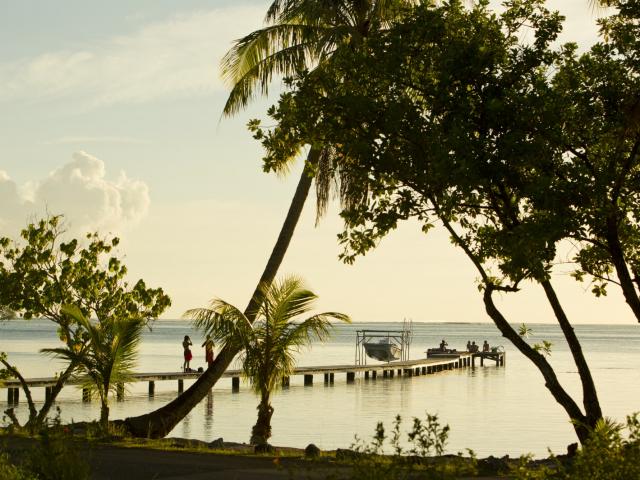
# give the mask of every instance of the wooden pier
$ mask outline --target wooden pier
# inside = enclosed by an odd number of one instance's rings
[[[303,366],[295,369],[293,375],[301,375],[305,386],[312,386],[316,375],[323,376],[324,385],[330,385],[334,383],[336,374],[345,374],[347,384],[355,382],[356,375],[361,374],[365,380],[371,380],[379,378],[410,377],[435,374],[444,371],[463,368],[475,368],[475,358],[480,358],[480,366],[484,365],[485,360],[495,361],[497,366],[505,366],[505,352],[485,352],[476,353],[461,352],[454,354],[443,354],[421,359],[364,365]],[[137,373],[132,375],[133,379],[131,383],[142,382],[148,382],[148,393],[151,398],[155,392],[155,381],[178,381],[178,392],[182,393],[184,389],[184,380],[196,379],[202,374],[198,372],[162,372],[160,373]],[[0,387],[8,390],[7,400],[9,404],[18,404],[21,385],[19,380],[4,380]],[[55,377],[25,379],[29,388],[39,387],[45,389],[45,397],[49,395],[56,382]],[[222,377],[232,379],[232,392],[239,392],[241,370],[226,370]],[[124,385],[118,384],[116,397],[119,401],[124,399]],[[65,383],[65,386],[81,385],[80,380],[72,380]],[[291,380],[286,376],[283,380],[283,387],[287,388]],[[89,401],[88,392],[83,390],[83,401]]]

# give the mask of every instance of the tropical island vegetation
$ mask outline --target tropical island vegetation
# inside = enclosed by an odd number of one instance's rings
[[[267,13],[267,26],[240,39],[223,61],[223,73],[233,85],[224,113],[230,115],[245,107],[258,92],[267,93],[273,75],[285,75],[287,89],[268,113],[275,126],[266,128],[256,119],[248,127],[265,148],[264,171],[282,173],[306,150],[305,166],[275,247],[244,311],[216,298],[209,308],[189,310],[185,315],[224,348],[192,386],[173,401],[146,415],[109,422],[108,402],[116,384],[125,383],[134,366],[141,331],[171,304],[162,289],[148,288],[142,279],[132,286],[125,281],[126,267],[110,253],[119,243],[91,233],[84,242],[62,239],[61,217],[54,216],[28,226],[22,233],[23,244],[0,238],[0,318],[47,318],[57,325],[61,347],[43,351],[67,362],[54,388],[38,412],[20,370],[2,353],[0,377],[21,380],[30,411],[23,426],[10,408],[6,413],[14,429],[34,433],[45,428],[56,397],[69,378],[83,374],[86,386],[101,399],[100,429],[107,439],[114,430],[133,437],[163,438],[205,397],[237,355],[260,400],[251,439],[259,452],[270,452],[271,393],[291,371],[294,360],[291,349],[327,337],[331,320],[347,321],[348,316],[330,311],[293,323],[298,316],[307,314],[315,296],[294,277],[274,281],[310,189],[315,182],[318,220],[335,192],[341,202],[343,261],[350,264],[373,249],[404,220],[418,220],[424,233],[442,227],[477,271],[479,291],[487,313],[499,330],[543,375],[546,388],[570,419],[581,447],[553,463],[508,465],[513,478],[633,478],[639,475],[640,434],[637,416],[627,418],[628,435],[603,412],[586,356],[552,280],[556,259],[568,241],[572,246],[573,278],[590,282],[592,294],[603,297],[611,287],[619,289],[629,309],[640,323],[640,190],[640,3],[632,0],[603,1],[614,12],[600,21],[601,41],[582,53],[575,44],[556,44],[564,18],[546,8],[544,0],[510,0],[499,14],[491,10],[487,1],[473,3],[400,0],[356,1],[274,0]],[[429,415],[426,424],[416,420],[409,438],[418,445],[408,452],[399,448],[399,418],[391,434],[391,453],[382,447],[388,436],[380,425],[372,444],[357,444],[350,452],[347,478],[391,478],[412,475],[436,478],[477,472],[473,453],[460,469],[452,467],[462,456],[440,465],[426,458],[443,455],[448,430]],[[496,294],[515,296],[525,283],[540,287],[567,343],[580,378],[581,393],[571,394],[547,360],[553,345],[528,341],[529,326],[515,327],[495,303]],[[3,456],[0,471],[19,479],[22,473]]]

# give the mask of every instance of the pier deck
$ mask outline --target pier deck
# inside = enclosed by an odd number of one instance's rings
[[[445,354],[428,358],[361,365],[300,366],[295,369],[293,375],[304,375],[304,385],[308,386],[313,385],[314,375],[324,375],[324,384],[333,384],[336,373],[345,373],[347,384],[355,381],[356,373],[364,374],[364,380],[375,379],[380,372],[383,378],[392,378],[396,376],[416,376],[433,374],[444,371],[475,366],[475,358],[479,358],[482,366],[485,359],[495,360],[496,365],[504,365],[505,353],[501,352],[496,354],[460,352],[454,355]],[[198,372],[153,372],[151,373],[136,373],[132,375],[132,383],[143,382],[148,382],[150,397],[154,394],[156,381],[178,380],[178,391],[182,393],[184,386],[184,380],[195,380],[202,374]],[[13,379],[3,381],[0,387],[8,389],[8,403],[13,404],[18,402],[21,385],[19,380]],[[25,379],[29,388],[44,387],[47,396],[50,390],[56,383],[57,378],[51,377]],[[221,377],[232,379],[232,391],[239,391],[241,370],[226,370]],[[124,396],[124,385],[119,385],[117,397],[121,400]],[[66,382],[65,386],[81,385],[81,381],[76,379]],[[289,378],[284,378],[283,387],[289,386]],[[88,393],[83,391],[83,399],[88,400]]]

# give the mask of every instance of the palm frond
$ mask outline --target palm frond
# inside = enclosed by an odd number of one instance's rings
[[[253,327],[243,312],[236,307],[220,299],[216,298],[210,302],[209,308],[200,308],[188,310],[183,316],[192,320],[192,325],[198,330],[211,336],[216,343],[234,345],[243,348],[251,340]]]
[[[245,106],[256,95],[256,88],[264,95],[268,94],[269,85],[274,75],[291,76],[303,70],[308,63],[313,63],[316,58],[317,30],[305,25],[289,24],[279,24],[255,31],[237,41],[234,47],[230,49],[221,61],[222,75],[225,80],[233,84],[233,88],[225,105],[224,114],[229,115],[235,113]]]

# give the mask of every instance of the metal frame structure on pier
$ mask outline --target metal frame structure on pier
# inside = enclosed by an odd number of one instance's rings
[[[356,342],[355,365],[367,365],[367,356],[364,344],[386,339],[388,344],[396,345],[400,350],[400,357],[399,361],[409,361],[410,346],[413,338],[412,321],[404,320],[402,330],[393,330],[365,329],[356,331]]]

